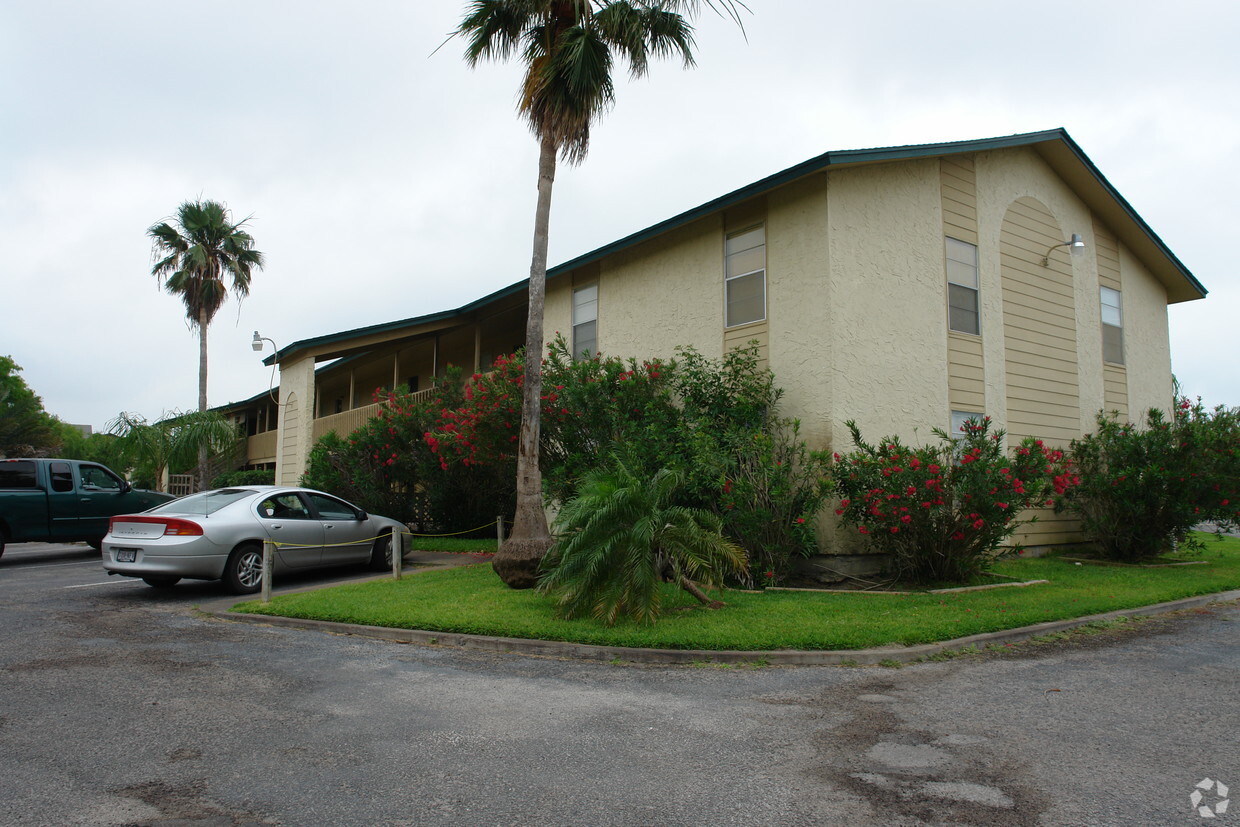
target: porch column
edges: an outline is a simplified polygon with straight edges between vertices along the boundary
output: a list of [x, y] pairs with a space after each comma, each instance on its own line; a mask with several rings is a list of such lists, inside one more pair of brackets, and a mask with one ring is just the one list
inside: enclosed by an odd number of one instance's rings
[[277, 415], [276, 480], [281, 485], [296, 485], [305, 471], [307, 458], [313, 443], [313, 431], [315, 388], [315, 362], [312, 356], [280, 362], [280, 407]]

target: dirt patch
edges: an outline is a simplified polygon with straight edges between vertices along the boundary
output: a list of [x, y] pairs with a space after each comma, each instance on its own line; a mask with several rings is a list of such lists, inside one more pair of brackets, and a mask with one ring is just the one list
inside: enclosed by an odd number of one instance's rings
[[170, 820], [184, 820], [204, 825], [218, 825], [232, 827], [247, 827], [251, 825], [269, 825], [279, 823], [252, 811], [225, 807], [204, 797], [207, 782], [199, 780], [180, 785], [173, 785], [160, 781], [148, 781], [115, 790], [119, 796], [135, 799], [159, 811], [160, 819], [136, 822], [126, 827], [147, 827], [166, 823]]
[[894, 824], [914, 823], [976, 825], [1036, 825], [1049, 803], [1043, 793], [1020, 782], [1024, 765], [990, 749], [987, 738], [957, 734], [938, 734], [905, 727], [899, 713], [899, 685], [880, 678], [854, 687], [851, 698], [842, 702], [847, 721], [832, 731], [820, 733], [815, 740], [826, 759], [813, 774], [867, 801], [875, 812]]

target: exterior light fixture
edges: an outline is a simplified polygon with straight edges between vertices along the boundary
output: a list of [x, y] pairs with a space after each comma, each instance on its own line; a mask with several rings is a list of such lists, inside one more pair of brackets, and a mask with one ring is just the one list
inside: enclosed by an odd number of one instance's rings
[[279, 363], [278, 355], [279, 350], [275, 343], [272, 339], [261, 336], [258, 331], [254, 331], [253, 338], [251, 344], [253, 351], [257, 352], [261, 352], [264, 347], [263, 342], [270, 342], [275, 352], [273, 359], [271, 380], [269, 384], [269, 395], [274, 403], [278, 405], [280, 404], [274, 393], [274, 384], [276, 368]]
[[1053, 245], [1048, 249], [1041, 262], [1042, 266], [1046, 267], [1049, 266], [1049, 255], [1056, 249], [1060, 247], [1069, 247], [1071, 255], [1075, 256], [1079, 256], [1083, 254], [1086, 246], [1082, 235], [1078, 233], [1072, 233], [1070, 241]]
[[251, 345], [254, 352], [261, 352], [263, 349], [263, 342], [270, 342], [277, 356], [278, 356], [278, 348], [273, 340], [269, 338], [261, 336], [258, 331], [254, 331], [253, 340], [252, 338]]

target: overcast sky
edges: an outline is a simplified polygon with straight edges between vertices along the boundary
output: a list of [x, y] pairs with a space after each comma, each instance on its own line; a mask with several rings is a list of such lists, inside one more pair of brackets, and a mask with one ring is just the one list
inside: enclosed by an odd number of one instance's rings
[[[220, 200], [245, 217], [268, 262], [243, 304], [230, 298], [210, 328], [210, 405], [239, 401], [267, 389], [270, 373], [249, 345], [255, 328], [278, 344], [460, 306], [528, 275], [537, 145], [515, 114], [516, 64], [466, 68], [458, 40], [435, 52], [461, 17], [464, 0], [254, 0], [199, 3], [144, 0], [0, 0], [0, 354], [12, 355], [51, 414], [100, 429], [121, 410], [152, 416], [197, 405], [197, 345], [180, 300], [157, 289], [146, 230], [193, 197]], [[1223, 0], [1073, 2], [752, 0], [745, 33], [709, 14], [698, 20], [698, 67], [656, 63], [648, 80], [619, 83], [617, 107], [595, 129], [587, 162], [558, 174], [553, 204], [550, 263], [554, 265], [825, 151], [980, 138], [1063, 127], [1210, 292], [1208, 298], [1170, 307], [1173, 368], [1187, 392], [1213, 404], [1240, 405], [1237, 341], [1240, 136], [1239, 2]]]

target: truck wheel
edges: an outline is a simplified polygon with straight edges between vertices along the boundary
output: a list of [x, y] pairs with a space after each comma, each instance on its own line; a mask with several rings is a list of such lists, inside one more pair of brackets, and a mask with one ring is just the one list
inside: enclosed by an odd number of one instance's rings
[[392, 556], [392, 534], [380, 535], [375, 541], [369, 565], [371, 571], [390, 571], [393, 565]]
[[147, 585], [156, 588], [170, 588], [179, 582], [183, 578], [176, 576], [146, 576], [141, 578]]
[[257, 592], [261, 588], [263, 558], [261, 546], [247, 544], [238, 547], [231, 553], [225, 566], [222, 580], [233, 594], [245, 594]]

